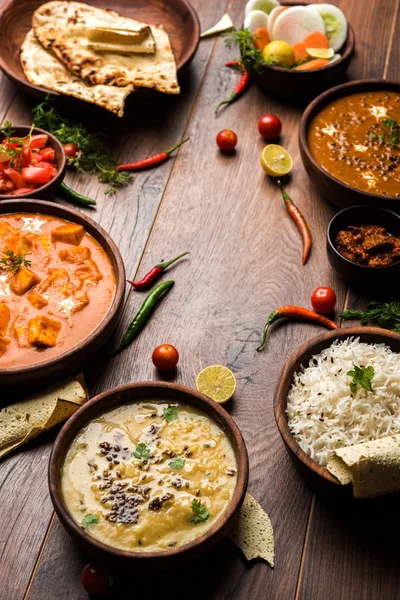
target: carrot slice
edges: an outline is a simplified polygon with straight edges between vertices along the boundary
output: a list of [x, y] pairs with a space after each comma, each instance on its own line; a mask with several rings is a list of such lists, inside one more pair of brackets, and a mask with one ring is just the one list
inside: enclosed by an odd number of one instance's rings
[[300, 70], [305, 71], [311, 70], [318, 69], [325, 66], [329, 64], [330, 61], [323, 59], [315, 59], [296, 67], [296, 70]]
[[309, 34], [303, 41], [306, 47], [311, 48], [324, 48], [329, 49], [329, 41], [327, 37], [323, 34], [317, 31], [316, 32]]
[[292, 46], [294, 53], [294, 59], [296, 63], [299, 62], [303, 61], [309, 58], [306, 48], [307, 48], [306, 44], [304, 42], [300, 42], [298, 43], [297, 43]]
[[269, 42], [270, 41], [268, 31], [266, 28], [257, 28], [254, 32], [253, 37], [254, 43], [257, 48], [262, 51], [264, 48]]

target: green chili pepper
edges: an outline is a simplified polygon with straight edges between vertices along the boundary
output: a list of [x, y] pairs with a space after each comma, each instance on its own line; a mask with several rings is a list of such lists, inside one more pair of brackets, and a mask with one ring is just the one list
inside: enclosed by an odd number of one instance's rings
[[67, 186], [62, 182], [58, 191], [61, 196], [66, 200], [74, 204], [86, 207], [92, 207], [96, 206], [96, 201], [79, 194]]
[[169, 292], [174, 285], [176, 281], [170, 280], [160, 284], [149, 293], [132, 322], [129, 326], [120, 344], [110, 355], [114, 356], [119, 353], [132, 343], [132, 342], [138, 335], [143, 328], [152, 313], [164, 295]]

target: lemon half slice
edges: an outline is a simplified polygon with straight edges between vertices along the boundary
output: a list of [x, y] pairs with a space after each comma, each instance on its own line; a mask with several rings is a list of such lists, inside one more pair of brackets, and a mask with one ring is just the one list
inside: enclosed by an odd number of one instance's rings
[[231, 370], [224, 366], [218, 365], [214, 365], [204, 368], [198, 375], [196, 381], [196, 386], [199, 392], [204, 394], [216, 402], [222, 404], [228, 401], [234, 394], [236, 387], [236, 379]]
[[312, 58], [319, 59], [317, 58], [329, 60], [333, 58], [334, 56], [334, 50], [331, 48], [325, 49], [327, 48], [306, 48], [306, 51], [308, 55]]
[[286, 175], [291, 171], [293, 164], [292, 158], [288, 152], [282, 146], [274, 144], [270, 144], [265, 146], [262, 152], [260, 162], [265, 172], [272, 177], [280, 177]]

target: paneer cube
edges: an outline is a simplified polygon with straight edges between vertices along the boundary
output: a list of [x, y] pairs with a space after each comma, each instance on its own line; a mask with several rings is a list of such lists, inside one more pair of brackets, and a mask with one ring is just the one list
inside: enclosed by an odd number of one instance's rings
[[28, 347], [28, 323], [26, 315], [21, 314], [16, 317], [13, 323], [13, 331], [19, 347]]
[[103, 277], [99, 271], [95, 262], [91, 260], [84, 265], [77, 267], [74, 271], [74, 276], [80, 281], [82, 286], [85, 282], [86, 283], [96, 286], [97, 284]]
[[20, 256], [24, 256], [29, 253], [32, 246], [32, 242], [26, 235], [20, 234], [15, 234], [5, 240], [5, 246], [15, 254]]
[[34, 308], [39, 309], [43, 308], [44, 307], [48, 304], [48, 302], [45, 297], [36, 291], [33, 291], [27, 294], [27, 298], [30, 303]]
[[53, 243], [58, 241], [76, 246], [79, 246], [85, 234], [83, 226], [76, 224], [71, 223], [69, 224], [60, 226], [52, 230], [51, 235], [51, 239]]
[[28, 330], [28, 343], [33, 346], [42, 348], [45, 347], [54, 347], [57, 342], [57, 337], [62, 325], [58, 320], [43, 315], [39, 315], [29, 321]]
[[64, 262], [75, 264], [85, 264], [83, 263], [91, 258], [91, 252], [89, 248], [84, 246], [76, 246], [78, 247], [64, 249], [60, 250], [59, 255], [60, 259]]
[[10, 273], [9, 278], [10, 287], [13, 292], [17, 295], [22, 295], [29, 291], [33, 286], [37, 284], [41, 281], [40, 277], [31, 270], [25, 266], [21, 266], [16, 273]]
[[11, 340], [7, 338], [3, 337], [0, 337], [0, 358], [6, 352], [8, 345], [9, 344]]
[[8, 328], [10, 320], [10, 311], [8, 305], [7, 306], [4, 302], [0, 303], [0, 337], [4, 337], [7, 333]]
[[17, 230], [12, 227], [8, 222], [1, 220], [0, 221], [0, 238], [2, 238], [6, 236], [7, 235], [12, 235], [10, 234], [16, 233]]
[[49, 270], [49, 276], [40, 284], [39, 288], [39, 292], [46, 292], [51, 288], [52, 291], [58, 291], [62, 289], [64, 285], [68, 283], [70, 279], [68, 272], [63, 268], [58, 268]]

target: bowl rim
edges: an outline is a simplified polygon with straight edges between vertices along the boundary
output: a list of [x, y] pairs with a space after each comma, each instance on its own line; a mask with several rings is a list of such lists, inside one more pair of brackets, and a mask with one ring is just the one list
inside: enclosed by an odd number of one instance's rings
[[311, 353], [316, 354], [311, 349], [324, 342], [323, 348], [327, 348], [336, 339], [340, 339], [350, 337], [360, 337], [364, 335], [378, 335], [387, 339], [385, 341], [368, 343], [387, 343], [391, 339], [400, 341], [400, 334], [392, 331], [377, 327], [361, 326], [354, 327], [342, 327], [336, 330], [326, 332], [318, 336], [312, 338], [293, 351], [286, 362], [278, 380], [274, 393], [274, 415], [278, 430], [285, 444], [290, 450], [301, 462], [307, 468], [329, 482], [337, 486], [344, 487], [328, 470], [326, 467], [321, 465], [304, 452], [294, 437], [289, 428], [286, 415], [287, 399], [287, 393], [285, 389], [289, 389], [292, 382], [296, 364], [303, 355]]
[[385, 270], [389, 270], [394, 268], [398, 269], [400, 258], [391, 264], [377, 267], [373, 267], [356, 263], [343, 256], [336, 248], [333, 242], [331, 231], [336, 220], [340, 216], [344, 213], [349, 211], [360, 210], [360, 211], [373, 209], [379, 212], [389, 213], [391, 217], [398, 220], [400, 226], [400, 216], [393, 211], [384, 207], [367, 205], [353, 205], [355, 206], [348, 207], [341, 210], [334, 215], [327, 226], [326, 235], [329, 246], [336, 256], [343, 260], [347, 264], [354, 266], [356, 268], [362, 268], [367, 274], [367, 271], [381, 272]]
[[302, 114], [299, 129], [299, 145], [306, 155], [309, 162], [321, 173], [333, 183], [339, 186], [344, 190], [353, 192], [375, 201], [383, 200], [400, 202], [400, 197], [379, 194], [375, 194], [349, 185], [343, 182], [332, 175], [319, 164], [314, 157], [309, 147], [307, 136], [311, 121], [311, 116], [314, 117], [326, 106], [333, 100], [357, 93], [360, 93], [358, 88], [371, 86], [371, 91], [375, 91], [374, 86], [383, 90], [386, 86], [396, 88], [400, 94], [400, 81], [377, 78], [363, 79], [355, 80], [340, 84], [323, 92], [310, 103]]
[[[67, 162], [63, 146], [59, 140], [51, 133], [43, 129], [37, 127], [33, 127], [32, 132], [33, 135], [40, 134], [46, 134], [53, 143], [59, 150], [61, 158], [61, 164], [57, 166], [57, 174], [48, 182], [42, 185], [31, 192], [26, 192], [28, 193], [18, 195], [6, 194], [0, 194], [0, 201], [7, 200], [22, 199], [33, 198], [35, 194], [43, 193], [46, 190], [58, 183], [60, 184], [65, 175], [65, 173]], [[30, 130], [30, 126], [13, 124], [12, 126], [15, 131], [23, 129], [29, 133]], [[0, 133], [0, 138], [2, 141], [5, 137], [4, 134]], [[20, 138], [24, 136], [16, 136]]]
[[[348, 30], [346, 40], [338, 51], [345, 49], [340, 58], [324, 66], [314, 70], [304, 71], [265, 64], [264, 68], [264, 72], [271, 70], [295, 76], [303, 76], [305, 75], [309, 77], [314, 76], [318, 73], [326, 71], [335, 66], [338, 66], [349, 58], [353, 54], [355, 47], [355, 34], [353, 28], [347, 20], [348, 26]], [[308, 6], [308, 3], [297, 2], [292, 6]]]
[[[49, 359], [30, 365], [24, 366], [0, 368], [0, 382], [2, 375], [24, 375], [38, 372], [45, 367], [53, 366], [69, 357], [88, 345], [108, 327], [117, 312], [120, 305], [124, 298], [125, 292], [125, 270], [122, 258], [118, 248], [108, 233], [95, 221], [80, 211], [53, 202], [28, 198], [24, 200], [29, 203], [29, 207], [17, 210], [21, 200], [15, 198], [0, 202], [0, 218], [7, 214], [31, 212], [57, 216], [68, 221], [75, 222], [74, 218], [77, 217], [83, 220], [96, 230], [100, 236], [110, 248], [111, 252], [115, 259], [116, 267], [113, 271], [116, 281], [116, 287], [114, 297], [109, 309], [104, 318], [98, 325], [89, 335], [74, 346], [61, 354]], [[3, 207], [6, 208], [11, 205], [17, 205], [8, 211], [3, 211]], [[100, 245], [104, 248], [103, 244], [97, 240]], [[64, 213], [60, 216], [57, 211]]]
[[[57, 436], [50, 455], [48, 471], [48, 481], [51, 499], [57, 514], [65, 527], [89, 545], [94, 547], [98, 551], [121, 558], [138, 560], [147, 562], [164, 557], [177, 557], [213, 538], [230, 518], [234, 515], [242, 503], [247, 490], [249, 474], [249, 465], [247, 449], [241, 431], [231, 415], [218, 404], [203, 394], [192, 388], [180, 384], [161, 381], [144, 381], [121, 385], [101, 393], [97, 395], [80, 407], [66, 422]], [[229, 431], [237, 447], [237, 483], [229, 504], [210, 529], [187, 544], [158, 552], [137, 552], [120, 549], [104, 543], [91, 536], [73, 520], [63, 502], [61, 491], [61, 473], [57, 466], [58, 459], [63, 463], [72, 441], [86, 424], [77, 426], [74, 432], [74, 425], [80, 420], [81, 416], [90, 411], [93, 406], [110, 396], [129, 390], [140, 390], [142, 389], [154, 390], [154, 396], [157, 400], [157, 390], [166, 389], [172, 392], [179, 392], [184, 395], [194, 397], [207, 407], [206, 414], [211, 415], [217, 414], [217, 417], [211, 416], [216, 422], [220, 420]], [[98, 414], [106, 412], [108, 408], [102, 407]], [[66, 448], [62, 449], [62, 443], [65, 439]], [[87, 422], [95, 417], [91, 416]], [[111, 407], [116, 408], [117, 404]], [[68, 441], [69, 436], [73, 437]]]

